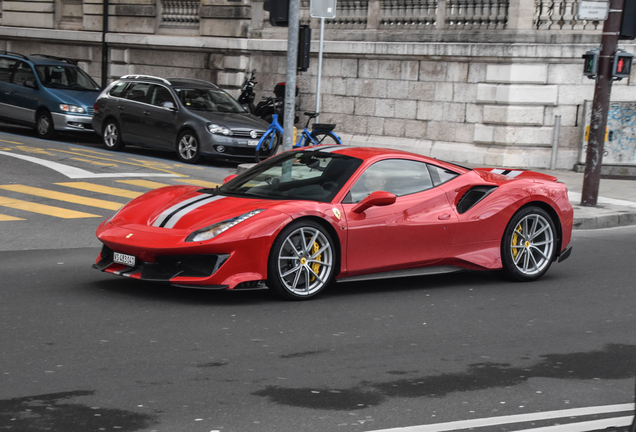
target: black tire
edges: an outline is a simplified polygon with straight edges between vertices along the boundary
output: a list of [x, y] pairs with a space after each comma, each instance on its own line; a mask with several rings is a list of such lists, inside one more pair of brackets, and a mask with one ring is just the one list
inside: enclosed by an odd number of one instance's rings
[[536, 280], [545, 274], [553, 261], [557, 250], [557, 235], [554, 222], [547, 212], [538, 207], [531, 206], [522, 209], [515, 214], [508, 224], [503, 237], [501, 247], [501, 253], [504, 276], [510, 279], [524, 282]]
[[[316, 141], [316, 145], [327, 144], [341, 144], [340, 140], [333, 133], [326, 131], [314, 131], [309, 135]], [[307, 141], [307, 145], [312, 145], [312, 141]]]
[[35, 130], [38, 137], [44, 139], [52, 139], [55, 135], [55, 130], [53, 121], [50, 113], [46, 110], [42, 110], [37, 113]]
[[121, 131], [117, 122], [113, 120], [109, 120], [104, 123], [102, 134], [102, 140], [104, 145], [107, 150], [115, 151], [119, 151], [123, 149], [125, 145], [122, 139], [121, 135]]
[[276, 295], [289, 300], [307, 300], [314, 297], [324, 290], [330, 283], [336, 271], [336, 250], [334, 242], [326, 229], [316, 222], [309, 220], [300, 220], [290, 224], [284, 228], [274, 242], [270, 251], [268, 263], [268, 274], [267, 285]]
[[[255, 152], [255, 158], [256, 164], [276, 154], [280, 143], [280, 135], [271, 129], [269, 129], [264, 135], [263, 141], [260, 148]], [[270, 140], [271, 142], [271, 150], [270, 147]]]
[[200, 144], [197, 136], [191, 131], [187, 130], [178, 135], [176, 146], [177, 155], [180, 161], [185, 163], [194, 164], [198, 163], [201, 158], [201, 153]]

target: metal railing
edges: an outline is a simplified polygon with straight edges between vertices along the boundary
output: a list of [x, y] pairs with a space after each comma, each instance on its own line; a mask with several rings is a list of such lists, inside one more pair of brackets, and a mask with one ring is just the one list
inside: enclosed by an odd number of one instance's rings
[[535, 0], [535, 9], [534, 28], [538, 30], [597, 30], [602, 28], [602, 22], [594, 21], [577, 20], [576, 15], [578, 8], [579, 0]]

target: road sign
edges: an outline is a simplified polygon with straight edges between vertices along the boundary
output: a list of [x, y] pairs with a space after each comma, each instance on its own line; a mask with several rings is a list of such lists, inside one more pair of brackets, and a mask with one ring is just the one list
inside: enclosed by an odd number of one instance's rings
[[598, 21], [603, 21], [607, 20], [609, 12], [609, 2], [600, 0], [581, 0], [579, 4], [577, 16], [577, 20]]
[[323, 18], [332, 19], [336, 17], [336, 0], [310, 0], [310, 16], [314, 18]]

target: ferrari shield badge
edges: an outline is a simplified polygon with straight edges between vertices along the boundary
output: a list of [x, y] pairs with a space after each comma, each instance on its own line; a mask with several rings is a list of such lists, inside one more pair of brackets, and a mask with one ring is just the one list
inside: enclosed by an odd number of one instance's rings
[[341, 219], [341, 215], [340, 211], [336, 208], [334, 208], [332, 209], [333, 213], [338, 220], [340, 220]]

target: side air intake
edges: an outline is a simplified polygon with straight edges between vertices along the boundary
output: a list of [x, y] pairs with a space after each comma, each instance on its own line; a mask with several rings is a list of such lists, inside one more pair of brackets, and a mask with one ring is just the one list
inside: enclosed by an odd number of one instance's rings
[[482, 200], [497, 188], [496, 186], [475, 186], [467, 191], [460, 199], [457, 205], [457, 209], [458, 213], [463, 214]]

